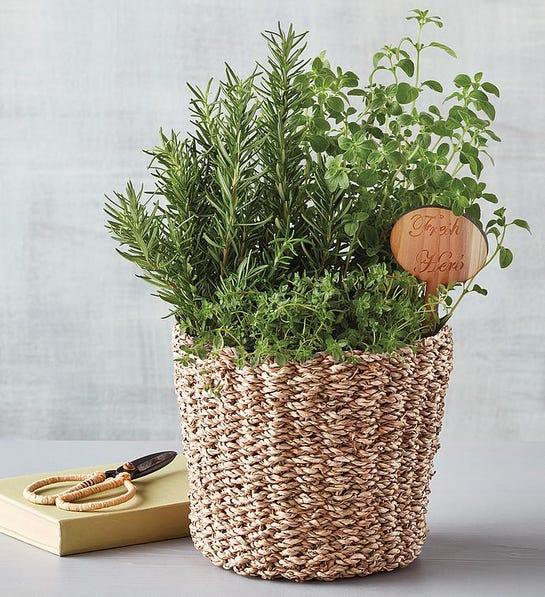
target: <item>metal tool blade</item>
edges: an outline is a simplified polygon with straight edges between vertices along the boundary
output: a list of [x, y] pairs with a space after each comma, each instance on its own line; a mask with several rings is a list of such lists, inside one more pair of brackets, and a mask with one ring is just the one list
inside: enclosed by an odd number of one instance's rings
[[169, 464], [176, 456], [178, 452], [172, 451], [164, 451], [162, 452], [154, 453], [128, 462], [117, 468], [117, 472], [129, 472], [132, 479], [137, 479], [155, 472]]

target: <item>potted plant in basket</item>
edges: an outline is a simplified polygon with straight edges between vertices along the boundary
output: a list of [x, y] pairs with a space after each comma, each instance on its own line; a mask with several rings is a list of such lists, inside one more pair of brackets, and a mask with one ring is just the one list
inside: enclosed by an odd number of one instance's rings
[[437, 51], [456, 56], [446, 45], [423, 38], [428, 26], [443, 26], [439, 18], [417, 9], [407, 18], [416, 22], [416, 35], [375, 53], [370, 78], [362, 83], [356, 73], [332, 67], [323, 53], [309, 62], [305, 57], [305, 35], [288, 28], [264, 33], [269, 55], [247, 78], [240, 78], [228, 65], [219, 86], [190, 87], [193, 130], [187, 137], [162, 132], [159, 146], [149, 151], [156, 188], [148, 195], [131, 184], [107, 202], [108, 226], [122, 256], [135, 263], [169, 306], [174, 319], [175, 375], [190, 482], [191, 530], [195, 545], [215, 563], [244, 574], [300, 580], [362, 575], [403, 566], [416, 558], [426, 537], [426, 504], [452, 358], [451, 330], [444, 325], [468, 293], [487, 294], [473, 279], [441, 285], [430, 297], [421, 281], [399, 266], [388, 244], [393, 224], [411, 209], [439, 205], [479, 226], [491, 246], [485, 265], [498, 258], [501, 268], [510, 265], [513, 253], [504, 245], [506, 230], [513, 225], [528, 228], [524, 220], [511, 221], [481, 178], [489, 143], [500, 140], [491, 128], [498, 89], [480, 73], [456, 75], [453, 86], [444, 92], [442, 84], [424, 74], [423, 57]]

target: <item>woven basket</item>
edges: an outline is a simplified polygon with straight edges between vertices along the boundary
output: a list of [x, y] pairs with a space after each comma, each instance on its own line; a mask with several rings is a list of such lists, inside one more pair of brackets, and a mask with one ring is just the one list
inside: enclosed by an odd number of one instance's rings
[[[226, 348], [216, 357], [175, 363], [175, 382], [181, 414], [182, 434], [189, 470], [190, 492], [190, 529], [195, 546], [215, 564], [245, 575], [256, 575], [266, 578], [283, 577], [299, 581], [314, 579], [330, 580], [391, 570], [408, 565], [419, 555], [427, 534], [426, 515], [433, 456], [438, 449], [444, 399], [452, 363], [452, 340], [450, 328], [443, 328], [436, 336], [422, 340], [415, 353], [407, 348], [392, 356], [356, 352], [361, 362], [339, 363], [324, 354], [304, 363], [274, 364], [237, 368], [233, 349]], [[188, 339], [175, 329], [173, 343], [175, 359], [184, 355], [180, 348]]]

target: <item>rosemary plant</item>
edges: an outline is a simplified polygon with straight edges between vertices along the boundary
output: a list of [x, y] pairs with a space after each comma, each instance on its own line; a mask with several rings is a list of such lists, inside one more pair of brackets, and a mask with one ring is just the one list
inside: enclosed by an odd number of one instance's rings
[[[217, 350], [225, 345], [236, 347], [243, 361], [306, 359], [323, 350], [340, 359], [349, 350], [392, 351], [414, 343], [446, 321], [468, 292], [487, 293], [473, 281], [442, 289], [437, 299], [441, 319], [430, 320], [421, 283], [396, 265], [387, 241], [394, 221], [411, 208], [437, 204], [467, 216], [482, 227], [493, 246], [487, 264], [498, 258], [501, 267], [507, 267], [514, 257], [505, 244], [506, 229], [515, 225], [530, 230], [524, 219], [507, 220], [505, 207], [497, 206], [489, 218], [483, 205], [499, 203], [481, 179], [489, 144], [500, 140], [491, 127], [495, 117], [494, 99], [500, 90], [480, 73], [456, 75], [452, 91], [445, 93], [441, 82], [424, 77], [423, 57], [437, 50], [455, 57], [454, 50], [436, 41], [423, 41], [427, 26], [442, 27], [441, 19], [424, 10], [413, 10], [407, 19], [416, 23], [416, 35], [376, 52], [368, 81], [363, 86], [355, 73], [332, 67], [323, 53], [311, 61], [305, 58], [305, 34], [297, 34], [292, 27], [264, 33], [269, 57], [244, 79], [227, 66], [224, 79], [216, 87], [211, 80], [204, 89], [189, 85], [193, 131], [185, 137], [161, 132], [159, 145], [148, 151], [157, 188], [147, 193], [129, 183], [124, 193], [116, 193], [106, 203], [109, 230], [120, 246], [119, 253], [142, 269], [141, 277], [154, 285], [158, 296], [171, 304], [171, 313], [195, 342], [195, 351]], [[425, 99], [431, 93], [438, 99], [426, 106]]]

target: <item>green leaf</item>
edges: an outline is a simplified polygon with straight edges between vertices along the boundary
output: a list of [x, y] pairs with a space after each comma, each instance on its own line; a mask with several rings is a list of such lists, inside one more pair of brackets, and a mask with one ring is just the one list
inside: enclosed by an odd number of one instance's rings
[[453, 130], [451, 129], [446, 121], [439, 120], [434, 123], [435, 124], [431, 127], [431, 131], [435, 134], [441, 137], [451, 137]]
[[457, 216], [462, 216], [463, 214], [464, 209], [459, 205], [456, 202], [452, 207], [452, 212]]
[[492, 130], [488, 129], [483, 132], [486, 134], [492, 139], [497, 142], [501, 142], [501, 138], [495, 134]]
[[482, 84], [482, 88], [488, 93], [490, 93], [498, 97], [500, 96], [500, 92], [496, 85], [493, 84], [489, 82], [485, 82]]
[[387, 160], [389, 164], [395, 168], [396, 168], [402, 165], [404, 161], [403, 155], [398, 151], [393, 152], [387, 156]]
[[359, 184], [363, 187], [369, 187], [373, 186], [377, 183], [379, 178], [378, 174], [375, 170], [369, 169], [363, 169], [358, 175], [357, 179]]
[[428, 127], [433, 125], [435, 121], [433, 117], [429, 114], [424, 112], [421, 112], [419, 116], [419, 120], [421, 124]]
[[326, 185], [329, 191], [333, 192], [338, 188], [339, 184], [339, 180], [338, 176], [334, 175], [329, 175], [329, 173], [326, 173], [325, 178]]
[[465, 74], [460, 74], [455, 77], [454, 82], [457, 87], [466, 88], [470, 86], [471, 84], [471, 80], [469, 76]]
[[373, 137], [377, 139], [381, 139], [384, 135], [383, 131], [378, 127], [368, 127], [368, 131]]
[[350, 89], [347, 94], [347, 95], [352, 96], [365, 96], [366, 94], [364, 90], [356, 88], [357, 89]]
[[341, 86], [347, 88], [353, 88], [357, 87], [359, 81], [357, 75], [351, 71], [348, 71], [343, 74], [342, 79]]
[[342, 112], [344, 108], [344, 103], [342, 99], [340, 97], [336, 96], [331, 96], [326, 99], [326, 103], [328, 106], [332, 111], [342, 113]]
[[320, 131], [326, 131], [330, 130], [331, 127], [328, 121], [324, 117], [320, 116], [316, 116], [315, 118], [314, 116], [313, 122], [314, 126]]
[[464, 215], [466, 216], [474, 222], [479, 224], [481, 220], [481, 211], [480, 207], [478, 203], [474, 203], [466, 208]]
[[385, 55], [383, 52], [378, 52], [374, 54], [373, 59], [373, 67], [377, 67]]
[[427, 133], [422, 132], [417, 135], [416, 142], [424, 149], [428, 149], [431, 143], [431, 135]]
[[477, 157], [478, 155], [478, 149], [470, 144], [469, 142], [464, 142], [462, 145], [461, 151], [465, 154], [473, 157]]
[[[472, 197], [476, 197], [479, 188], [479, 184], [473, 178], [465, 176], [461, 179], [464, 185], [464, 186], [468, 193]], [[485, 183], [480, 183], [483, 184]]]
[[350, 180], [346, 171], [343, 171], [338, 174], [338, 187], [344, 190], [350, 185]]
[[319, 153], [325, 151], [327, 148], [329, 143], [327, 138], [323, 136], [319, 135], [315, 135], [310, 138], [310, 144], [313, 150]]
[[423, 86], [426, 86], [435, 91], [440, 93], [443, 92], [443, 88], [441, 84], [437, 81], [433, 80], [427, 80], [422, 83]]
[[479, 109], [480, 109], [485, 112], [485, 113], [492, 122], [495, 118], [495, 109], [493, 105], [488, 102], [479, 102], [478, 105]]
[[312, 64], [312, 68], [314, 71], [318, 71], [323, 67], [323, 63], [319, 56], [318, 58], [317, 56], [313, 61]]
[[522, 219], [517, 219], [513, 220], [512, 224], [521, 228], [526, 229], [531, 235], [531, 230], [529, 225], [527, 221]]
[[355, 217], [357, 222], [362, 222], [368, 219], [369, 215], [368, 213], [359, 211], [361, 212], [355, 212]]
[[485, 200], [491, 203], [495, 203], [494, 204], [498, 203], [498, 199], [496, 195], [491, 193], [483, 193], [482, 196]]
[[403, 114], [403, 110], [399, 103], [398, 103], [394, 101], [390, 103], [390, 114], [394, 116], [399, 116]]
[[354, 236], [356, 233], [358, 229], [358, 223], [354, 221], [351, 221], [344, 224], [344, 229], [345, 233], [349, 236]]
[[452, 57], [457, 58], [457, 56], [454, 50], [444, 44], [443, 44], [439, 42], [430, 42], [427, 47], [434, 47], [442, 50]]
[[397, 85], [396, 95], [396, 99], [399, 104], [407, 104], [416, 100], [419, 94], [418, 89], [404, 82], [402, 82]]
[[479, 90], [474, 90], [470, 93], [470, 97], [480, 102], [488, 102], [488, 96], [483, 92]]
[[461, 94], [457, 92], [454, 92], [449, 95], [443, 100], [443, 104], [453, 98], [460, 99], [460, 100], [462, 99], [462, 95]]
[[357, 123], [353, 121], [348, 123], [348, 128], [352, 134], [355, 134], [361, 131], [361, 126]]
[[481, 295], [486, 296], [488, 293], [488, 291], [484, 288], [477, 284], [474, 284], [472, 288], [471, 289], [472, 292], [475, 292]]
[[377, 231], [375, 227], [368, 224], [363, 226], [363, 233], [366, 240], [368, 244], [372, 246], [377, 244], [379, 241], [379, 236]]
[[352, 145], [352, 141], [350, 137], [342, 136], [341, 135], [338, 139], [338, 143], [339, 147], [343, 150], [349, 150]]
[[450, 147], [448, 143], [442, 143], [437, 147], [436, 154], [442, 157], [446, 157], [449, 152]]
[[449, 183], [451, 181], [451, 177], [449, 173], [442, 170], [437, 170], [433, 172], [432, 177], [431, 177], [434, 184], [440, 189], [446, 187]]
[[512, 263], [513, 259], [513, 255], [510, 249], [509, 249], [505, 247], [501, 247], [500, 249], [499, 256], [500, 267], [502, 268], [506, 268]]
[[469, 164], [471, 172], [478, 178], [482, 172], [483, 166], [482, 162], [477, 158], [471, 157], [469, 160]]
[[375, 166], [379, 164], [383, 160], [383, 156], [381, 152], [377, 151], [373, 151], [369, 154], [368, 161], [369, 165]]
[[464, 210], [466, 210], [469, 206], [469, 201], [467, 197], [463, 195], [459, 195], [461, 196], [456, 197], [456, 204]]
[[394, 139], [387, 142], [383, 145], [383, 150], [385, 154], [387, 154], [391, 153], [396, 150], [399, 146], [398, 141]]
[[408, 77], [412, 77], [414, 75], [414, 71], [415, 69], [414, 64], [412, 60], [408, 58], [404, 58], [398, 62], [396, 66], [404, 71], [405, 73]]

